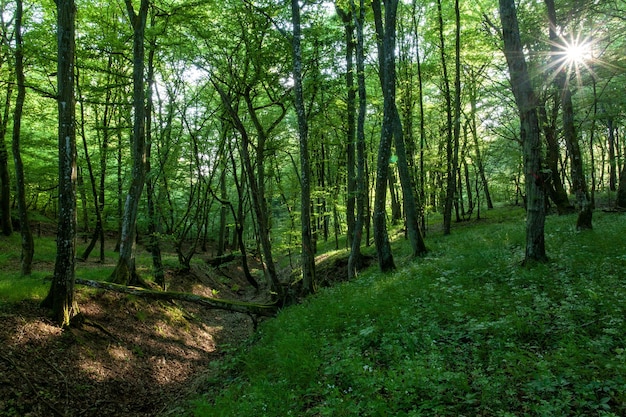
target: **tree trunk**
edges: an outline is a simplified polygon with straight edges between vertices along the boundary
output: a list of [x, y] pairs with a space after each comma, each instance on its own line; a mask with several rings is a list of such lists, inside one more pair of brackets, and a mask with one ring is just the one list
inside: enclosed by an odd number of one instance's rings
[[[90, 241], [83, 253], [78, 259], [85, 261], [89, 256], [99, 238], [103, 241], [103, 237], [104, 231], [100, 205], [98, 201], [98, 195], [95, 177], [88, 148], [86, 135], [84, 130], [85, 122], [85, 114], [83, 102], [80, 102], [81, 126], [81, 137], [91, 186], [92, 196], [94, 200], [94, 209], [96, 216], [96, 225]], [[80, 79], [76, 85], [78, 97], [82, 96], [80, 89]], [[101, 250], [100, 262], [104, 262], [103, 250]], [[77, 69], [76, 76], [79, 77], [79, 73]], [[82, 210], [87, 211], [85, 205]], [[83, 201], [87, 200], [83, 196]]]
[[[547, 149], [546, 150], [546, 164], [547, 168], [550, 172], [549, 182], [546, 184], [550, 197], [556, 206], [559, 215], [567, 214], [573, 212], [574, 208], [570, 203], [561, 179], [559, 166], [560, 152], [555, 125], [556, 113], [549, 120], [544, 105], [538, 105], [538, 115], [540, 119], [543, 132], [545, 137]], [[558, 105], [554, 105], [554, 113], [558, 112]]]
[[8, 83], [6, 91], [6, 96], [4, 104], [4, 110], [0, 124], [0, 224], [2, 234], [9, 237], [13, 231], [11, 216], [11, 190], [10, 175], [8, 163], [8, 153], [5, 140], [10, 112], [10, 104], [13, 91], [13, 83]]
[[265, 136], [265, 132], [256, 116], [250, 97], [246, 98], [250, 115], [256, 127], [258, 135], [257, 152], [257, 176], [255, 173], [250, 155], [250, 139], [246, 128], [232, 104], [231, 99], [214, 80], [213, 84], [220, 95], [222, 102], [230, 116], [234, 126], [241, 136], [240, 154], [243, 165], [243, 170], [247, 180], [252, 200], [252, 206], [258, 226], [258, 235], [264, 260], [264, 269], [269, 282], [271, 291], [275, 293], [280, 301], [284, 299], [284, 291], [279, 281], [273, 260], [265, 200], [263, 183], [264, 179], [258, 175], [263, 169], [263, 159]]
[[346, 207], [347, 229], [347, 243], [348, 247], [352, 247], [356, 220], [355, 213], [356, 204], [357, 184], [356, 172], [357, 166], [355, 150], [356, 134], [356, 121], [355, 117], [356, 113], [356, 89], [354, 83], [354, 52], [355, 48], [354, 33], [354, 26], [353, 11], [347, 12], [340, 8], [336, 2], [336, 9], [343, 22], [345, 31], [346, 55], [346, 80], [347, 100], [346, 104], [347, 140], [347, 157], [346, 161], [347, 167], [347, 198]]
[[125, 283], [129, 285], [136, 285], [140, 283], [140, 279], [136, 271], [135, 261], [136, 235], [136, 223], [138, 215], [139, 204], [145, 181], [145, 161], [146, 157], [145, 140], [145, 122], [146, 118], [145, 99], [144, 64], [145, 51], [144, 44], [144, 36], [150, 0], [141, 0], [139, 12], [135, 13], [131, 0], [126, 0], [129, 18], [133, 28], [133, 98], [134, 120], [133, 128], [131, 184], [124, 205], [120, 243], [120, 249], [118, 262], [112, 274], [112, 281], [116, 283]]
[[58, 105], [59, 190], [59, 215], [57, 235], [57, 251], [53, 278], [50, 290], [46, 298], [42, 302], [43, 306], [52, 308], [52, 312], [55, 322], [64, 327], [69, 326], [70, 320], [78, 311], [74, 298], [76, 238], [76, 145], [75, 120], [74, 75], [75, 40], [75, 19], [76, 11], [74, 0], [56, 0], [57, 10], [57, 30], [58, 52], [57, 77]]
[[457, 169], [454, 163], [455, 160], [454, 155], [455, 146], [454, 141], [453, 122], [452, 98], [450, 89], [445, 50], [444, 29], [443, 16], [441, 0], [437, 0], [439, 27], [440, 48], [443, 76], [444, 97], [446, 105], [446, 173], [447, 182], [446, 182], [443, 219], [443, 233], [446, 235], [451, 233], [452, 212], [456, 190], [456, 181], [455, 177]]
[[[478, 137], [476, 117], [477, 107], [477, 95], [475, 83], [469, 83], [471, 116], [470, 125], [471, 134], [475, 152], [477, 170], [482, 184], [488, 209], [492, 209], [494, 208], [489, 189], [488, 181], [486, 176], [483, 159]], [[478, 197], [478, 189], [477, 191], [477, 199]]]
[[366, 93], [364, 66], [365, 59], [364, 52], [363, 26], [365, 13], [363, 0], [360, 0], [358, 15], [354, 0], [350, 0], [351, 11], [354, 18], [354, 25], [356, 29], [356, 55], [357, 79], [359, 103], [358, 110], [356, 136], [356, 161], [357, 165], [356, 180], [356, 214], [353, 237], [350, 254], [348, 261], [348, 279], [352, 279], [356, 274], [362, 265], [361, 243], [365, 217], [367, 190], [367, 182], [365, 170], [366, 156], [365, 135]]
[[613, 117], [608, 117], [606, 122], [608, 131], [608, 147], [609, 169], [609, 191], [617, 191], [617, 161], [615, 149], [615, 130], [613, 126]]
[[302, 267], [303, 291], [305, 295], [315, 292], [315, 254], [313, 250], [311, 231], [311, 214], [310, 210], [311, 196], [311, 177], [308, 144], [308, 127], [303, 95], [301, 37], [300, 8], [298, 0], [292, 0], [291, 4], [293, 31], [292, 47], [293, 57], [294, 97], [294, 102], [296, 110], [299, 130], [301, 181], [301, 227], [302, 249]]
[[[561, 99], [563, 127], [563, 133], [570, 158], [570, 164], [572, 183], [572, 187], [575, 195], [579, 213], [577, 221], [577, 230], [592, 229], [592, 208], [585, 178], [582, 157], [574, 123], [574, 113], [567, 71], [569, 69], [559, 67], [559, 71], [554, 79], [554, 83]], [[558, 53], [559, 38], [556, 32], [557, 22], [554, 0], [545, 0], [548, 13], [549, 23], [549, 35], [551, 43], [551, 50], [554, 54]]]
[[626, 166], [625, 164], [620, 173], [617, 193], [616, 204], [617, 208], [626, 209]]
[[505, 54], [511, 79], [512, 90], [520, 113], [521, 129], [520, 135], [523, 146], [527, 213], [526, 226], [526, 244], [525, 263], [546, 261], [544, 228], [545, 220], [545, 208], [544, 179], [541, 170], [541, 147], [537, 109], [538, 102], [534, 93], [523, 52], [514, 0], [499, 0], [500, 16], [503, 32]]
[[21, 243], [21, 275], [30, 275], [32, 268], [32, 264], [34, 253], [34, 244], [29, 219], [26, 201], [25, 179], [23, 162], [21, 157], [20, 140], [22, 115], [26, 92], [23, 61], [23, 43], [22, 32], [23, 0], [17, 0], [15, 18], [15, 71], [18, 91], [14, 111], [12, 143], [12, 150], [15, 168], [16, 182], [16, 196], [20, 223]]
[[379, 74], [383, 91], [384, 104], [383, 119], [381, 130], [381, 137], [378, 150], [374, 210], [373, 216], [374, 236], [380, 270], [386, 272], [395, 269], [395, 267], [387, 230], [386, 222], [387, 186], [389, 174], [389, 166], [393, 136], [394, 120], [396, 116], [394, 109], [394, 91], [389, 91], [389, 77], [385, 77], [389, 70], [395, 70], [394, 60], [395, 32], [396, 13], [398, 0], [384, 1], [385, 11], [384, 26], [380, 1], [374, 0], [372, 4], [374, 13], [380, 69]]
[[[156, 41], [152, 39], [148, 56], [147, 84], [148, 84], [146, 103], [145, 128], [146, 143], [145, 158], [146, 190], [148, 217], [148, 247], [151, 254], [154, 279], [155, 283], [165, 290], [166, 286], [164, 268], [161, 252], [158, 223], [159, 223], [155, 200], [156, 196], [155, 185], [157, 176], [152, 171], [151, 158], [152, 142], [152, 118], [153, 102], [152, 98], [154, 85], [154, 59], [156, 51]], [[151, 21], [151, 26], [154, 27], [154, 22], [155, 18], [153, 14]]]

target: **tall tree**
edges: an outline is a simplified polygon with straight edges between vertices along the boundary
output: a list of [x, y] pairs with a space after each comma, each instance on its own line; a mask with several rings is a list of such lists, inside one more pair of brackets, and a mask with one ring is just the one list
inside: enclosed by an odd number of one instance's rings
[[292, 43], [294, 88], [294, 100], [298, 123], [300, 159], [301, 205], [301, 232], [302, 246], [301, 261], [303, 285], [303, 294], [309, 294], [315, 292], [315, 254], [313, 248], [311, 229], [311, 174], [308, 144], [308, 130], [307, 117], [304, 102], [302, 72], [301, 29], [299, 0], [292, 0], [291, 5], [293, 33]]
[[383, 20], [381, 5], [381, 0], [372, 0], [376, 29], [381, 82], [384, 94], [384, 111], [377, 160], [377, 167], [373, 218], [374, 236], [380, 270], [384, 272], [395, 269], [386, 223], [387, 187], [389, 175], [389, 166], [393, 136], [394, 123], [396, 115], [394, 111], [394, 101], [395, 97], [388, 92], [390, 77], [385, 77], [388, 71], [394, 70], [395, 25], [398, 0], [388, 0], [384, 2], [385, 15]]
[[119, 258], [115, 269], [112, 274], [112, 282], [135, 285], [141, 281], [137, 273], [135, 264], [136, 226], [140, 201], [145, 181], [145, 160], [146, 156], [145, 137], [145, 125], [146, 119], [144, 69], [145, 48], [144, 37], [150, 0], [141, 0], [139, 11], [135, 11], [131, 0], [125, 0], [128, 14], [133, 30], [133, 103], [134, 113], [132, 143], [132, 161], [131, 184], [125, 201], [123, 214]]
[[500, 17], [504, 44], [504, 51], [509, 70], [511, 86], [520, 115], [521, 128], [520, 135], [523, 147], [527, 217], [526, 222], [526, 241], [525, 262], [537, 261], [542, 262], [547, 260], [545, 249], [545, 238], [544, 234], [545, 214], [544, 176], [541, 168], [541, 145], [537, 110], [538, 102], [532, 86], [524, 54], [524, 50], [520, 36], [515, 0], [499, 0]]
[[341, 18], [344, 25], [345, 40], [346, 48], [346, 69], [345, 73], [346, 81], [347, 98], [346, 103], [346, 120], [347, 126], [346, 130], [347, 142], [346, 148], [347, 194], [346, 210], [347, 236], [347, 243], [350, 248], [354, 237], [357, 179], [356, 181], [356, 154], [355, 150], [356, 134], [356, 125], [355, 121], [356, 109], [356, 89], [354, 83], [354, 52], [355, 48], [354, 27], [354, 23], [352, 12], [344, 10], [336, 1], [335, 5], [337, 13]]
[[391, 2], [385, 2], [385, 22], [383, 26], [382, 21], [375, 8], [376, 26], [379, 50], [379, 60], [381, 69], [379, 73], [383, 93], [384, 109], [384, 114], [390, 114], [390, 126], [385, 126], [385, 115], [383, 121], [383, 132], [386, 128], [391, 130], [390, 134], [393, 136], [397, 159], [397, 164], [403, 196], [403, 204], [407, 230], [413, 256], [418, 256], [427, 252], [419, 224], [419, 220], [417, 202], [407, 159], [407, 153], [400, 116], [396, 103], [396, 79], [395, 50], [397, 1], [395, 5]]
[[560, 98], [562, 111], [563, 133], [570, 158], [570, 163], [572, 186], [576, 198], [577, 206], [579, 212], [576, 226], [579, 230], [592, 228], [592, 206], [585, 177], [582, 156], [574, 122], [574, 112], [569, 81], [575, 66], [564, 57], [565, 53], [564, 45], [562, 45], [557, 32], [558, 23], [554, 0], [545, 0], [549, 21], [549, 34], [552, 52], [557, 56], [561, 55], [561, 60], [556, 69], [557, 73], [554, 79], [554, 83]]
[[366, 104], [365, 61], [363, 27], [365, 18], [365, 8], [363, 0], [359, 1], [358, 13], [354, 0], [350, 0], [350, 7], [354, 20], [354, 26], [356, 30], [356, 60], [358, 99], [358, 111], [356, 131], [356, 162], [357, 166], [356, 177], [356, 213], [353, 237], [350, 254], [348, 261], [348, 278], [351, 279], [356, 275], [356, 271], [362, 266], [362, 258], [361, 249], [362, 235], [365, 219], [367, 184], [365, 168], [366, 160], [365, 126]]
[[57, 251], [53, 278], [50, 290], [46, 298], [42, 302], [43, 306], [51, 308], [54, 319], [60, 325], [64, 327], [69, 326], [70, 320], [78, 311], [74, 298], [76, 239], [76, 149], [74, 79], [75, 37], [75, 21], [76, 9], [74, 0], [56, 0], [57, 10], [57, 40], [58, 44], [57, 75], [59, 175], [59, 213], [57, 235]]
[[[442, 83], [445, 102], [446, 116], [446, 123], [445, 127], [446, 131], [446, 177], [447, 179], [444, 206], [443, 223], [444, 234], [450, 234], [452, 215], [452, 211], [456, 190], [456, 173], [457, 169], [454, 163], [455, 145], [455, 141], [453, 117], [452, 100], [445, 48], [444, 23], [442, 5], [441, 0], [437, 0], [438, 18], [439, 24], [438, 28], [441, 60], [443, 75]], [[457, 151], [458, 153], [458, 146], [456, 146]]]
[[12, 150], [15, 168], [16, 184], [16, 196], [20, 223], [21, 243], [21, 275], [29, 275], [31, 272], [34, 253], [34, 245], [32, 233], [30, 225], [26, 200], [26, 190], [25, 183], [24, 166], [21, 155], [21, 149], [20, 145], [21, 133], [22, 116], [26, 93], [24, 69], [23, 38], [22, 34], [23, 0], [17, 0], [16, 4], [15, 23], [15, 70], [17, 89], [17, 94], [14, 111], [12, 139]]
[[[0, 121], [0, 227], [3, 235], [8, 236], [12, 234], [13, 230], [11, 218], [11, 190], [10, 175], [8, 163], [8, 155], [5, 138], [9, 119], [11, 99], [13, 94], [14, 82], [8, 82], [5, 92], [4, 108]], [[0, 11], [1, 33], [0, 45], [2, 45], [2, 50], [9, 50], [9, 46], [12, 42], [9, 32], [9, 26], [5, 21], [5, 4], [3, 1], [2, 8]], [[10, 60], [8, 55], [0, 57], [0, 67]]]

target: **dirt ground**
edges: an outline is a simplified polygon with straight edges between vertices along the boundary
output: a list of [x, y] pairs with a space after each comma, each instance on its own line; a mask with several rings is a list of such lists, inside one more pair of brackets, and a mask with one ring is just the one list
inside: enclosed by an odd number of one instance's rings
[[[191, 303], [146, 301], [137, 297], [76, 286], [79, 309], [87, 321], [81, 327], [63, 331], [48, 318], [48, 313], [33, 302], [25, 302], [0, 309], [0, 416], [127, 416], [132, 417], [178, 415], [172, 405], [189, 396], [195, 382], [209, 364], [243, 342], [254, 331], [252, 319], [244, 314], [209, 309]], [[195, 267], [188, 273], [168, 273], [168, 290], [191, 292], [207, 296], [262, 302], [243, 277], [237, 261], [218, 268]]]

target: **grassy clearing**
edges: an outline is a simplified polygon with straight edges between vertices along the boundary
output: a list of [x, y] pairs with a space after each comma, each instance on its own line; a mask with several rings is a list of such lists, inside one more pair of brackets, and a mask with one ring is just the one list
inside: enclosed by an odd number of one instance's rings
[[195, 416], [518, 416], [618, 416], [626, 414], [626, 324], [623, 317], [626, 304], [626, 241], [626, 216], [619, 214], [595, 213], [593, 231], [578, 234], [574, 229], [575, 217], [550, 217], [545, 225], [550, 263], [529, 268], [520, 267], [524, 249], [523, 212], [500, 209], [489, 213], [490, 220], [455, 228], [452, 236], [431, 235], [427, 241], [431, 251], [426, 258], [413, 261], [397, 257], [398, 272], [382, 275], [373, 268], [354, 281], [328, 288], [298, 306], [289, 309], [261, 326], [255, 341], [232, 359], [220, 364], [207, 384], [206, 393], [195, 402]]

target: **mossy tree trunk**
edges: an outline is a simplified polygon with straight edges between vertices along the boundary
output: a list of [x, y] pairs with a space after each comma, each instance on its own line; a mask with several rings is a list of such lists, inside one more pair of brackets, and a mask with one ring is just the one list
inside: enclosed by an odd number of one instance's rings
[[385, 76], [390, 70], [394, 70], [395, 25], [398, 0], [384, 1], [384, 24], [380, 0], [374, 0], [372, 4], [375, 21], [381, 82], [384, 100], [383, 109], [383, 119], [377, 159], [377, 165], [373, 219], [374, 237], [380, 270], [384, 272], [396, 269], [389, 240], [386, 221], [387, 189], [393, 132], [396, 114], [394, 110], [395, 93], [389, 90], [390, 77]]
[[59, 217], [57, 235], [57, 251], [53, 278], [50, 290], [42, 305], [51, 308], [54, 320], [63, 327], [69, 326], [70, 320], [76, 313], [78, 309], [74, 300], [76, 237], [76, 144], [75, 121], [74, 74], [75, 40], [75, 22], [76, 8], [73, 0], [56, 0], [57, 10], [57, 32], [58, 50], [57, 73], [58, 109], [59, 188]]
[[523, 147], [526, 198], [527, 202], [526, 237], [526, 245], [525, 262], [546, 262], [544, 226], [545, 222], [545, 199], [544, 186], [541, 168], [541, 147], [537, 109], [538, 101], [533, 90], [520, 37], [516, 8], [514, 0], [500, 0], [499, 5], [506, 59], [508, 65], [512, 90], [520, 115], [521, 128], [520, 135]]
[[133, 97], [134, 119], [132, 142], [132, 157], [131, 184], [124, 205], [118, 262], [112, 274], [112, 282], [121, 283], [132, 285], [137, 285], [141, 281], [136, 271], [135, 263], [136, 233], [136, 223], [138, 215], [139, 203], [142, 194], [145, 181], [145, 160], [146, 156], [145, 137], [145, 122], [146, 118], [145, 97], [144, 66], [145, 49], [144, 40], [149, 0], [141, 0], [139, 12], [135, 12], [131, 0], [126, 0], [127, 11], [133, 28]]

